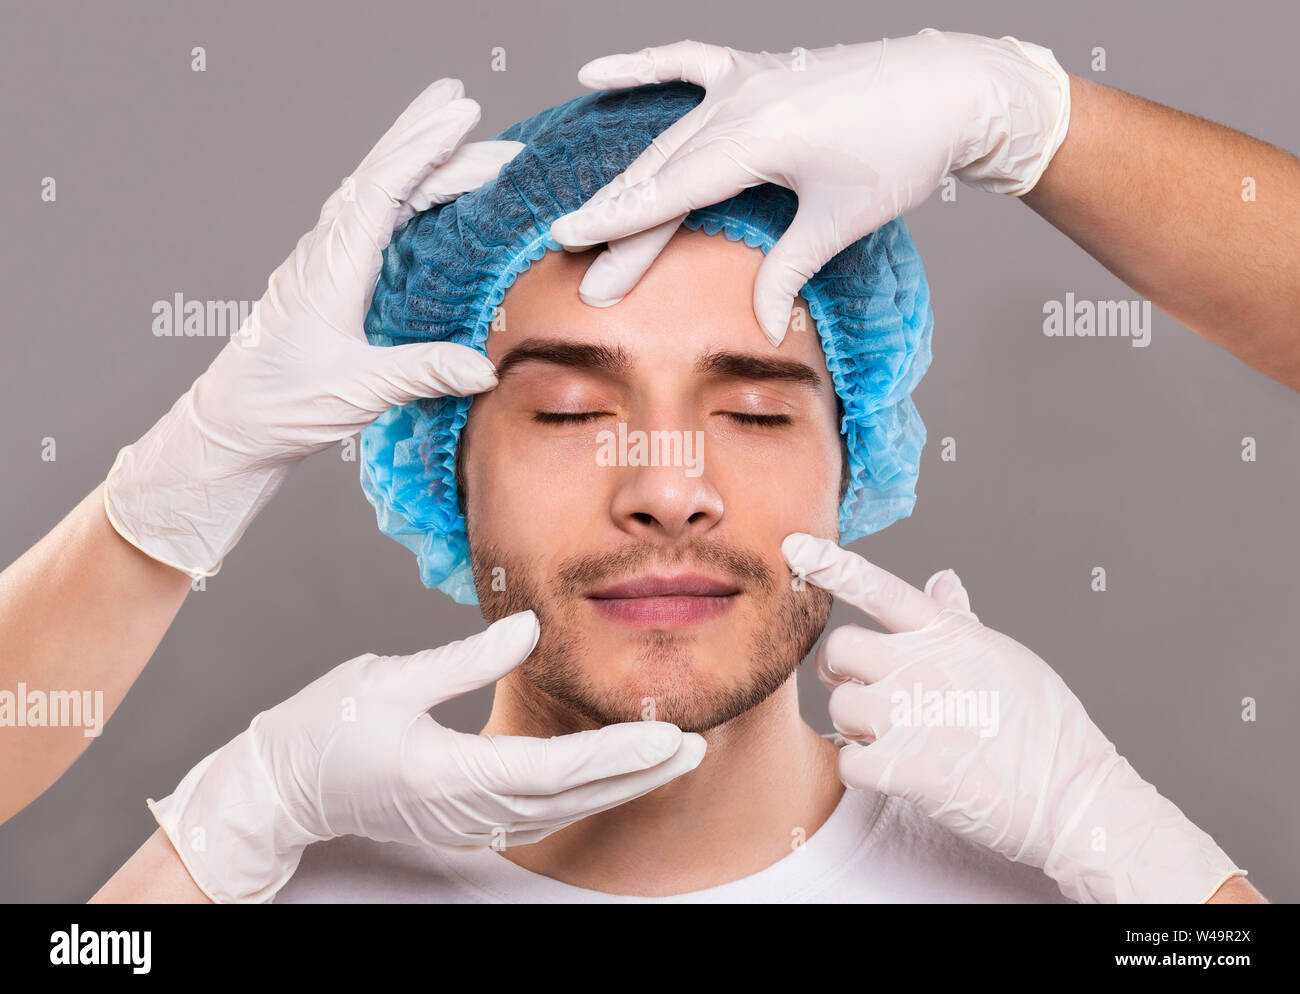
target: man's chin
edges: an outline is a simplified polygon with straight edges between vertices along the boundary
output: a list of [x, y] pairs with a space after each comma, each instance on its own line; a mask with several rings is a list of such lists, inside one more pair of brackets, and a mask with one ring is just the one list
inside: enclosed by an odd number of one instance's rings
[[667, 721], [687, 731], [703, 732], [726, 723], [758, 705], [778, 689], [797, 668], [798, 659], [757, 661], [748, 654], [738, 657], [736, 647], [749, 645], [748, 638], [734, 638], [725, 651], [710, 644], [714, 640], [675, 632], [638, 632], [635, 638], [618, 639], [619, 644], [603, 651], [597, 649], [566, 657], [562, 664], [540, 644], [533, 658], [520, 667], [520, 676], [557, 706], [577, 712], [599, 725], [646, 720]]
[[[783, 686], [812, 648], [830, 616], [832, 595], [812, 585], [782, 590], [775, 571], [758, 556], [705, 547], [695, 550], [697, 561], [709, 565], [715, 574], [736, 578], [740, 593], [720, 611], [680, 610], [681, 605], [643, 605], [636, 610], [595, 611], [587, 595], [595, 583], [653, 561], [648, 552], [640, 559], [576, 556], [560, 565], [546, 581], [494, 545], [477, 543], [470, 528], [475, 578], [484, 615], [490, 622], [527, 608], [536, 611], [542, 632], [537, 647], [509, 679], [531, 726], [571, 731], [587, 722], [602, 725], [644, 720], [670, 721], [685, 730], [701, 732], [723, 725], [752, 710]], [[502, 565], [510, 586], [497, 588], [488, 564]]]

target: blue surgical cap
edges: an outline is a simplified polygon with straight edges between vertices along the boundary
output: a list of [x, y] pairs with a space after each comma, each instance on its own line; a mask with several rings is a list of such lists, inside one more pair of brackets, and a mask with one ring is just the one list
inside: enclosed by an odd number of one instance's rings
[[[664, 130], [701, 101], [704, 91], [693, 84], [675, 82], [588, 94], [541, 112], [495, 135], [527, 146], [481, 188], [418, 214], [393, 234], [364, 326], [369, 341], [378, 347], [426, 341], [453, 341], [484, 352], [493, 314], [517, 276], [548, 251], [563, 250], [548, 234], [552, 221], [578, 208], [622, 171]], [[929, 290], [918, 251], [901, 218], [850, 245], [822, 267], [803, 289], [843, 411], [840, 428], [848, 454], [849, 484], [838, 515], [841, 544], [877, 531], [912, 512], [925, 428], [909, 395], [929, 365], [933, 319]], [[383, 532], [415, 552], [424, 585], [441, 589], [461, 604], [477, 603], [455, 475], [456, 447], [473, 398], [447, 397], [421, 400], [393, 408], [362, 432], [361, 484]], [[783, 187], [763, 183], [721, 203], [690, 212], [684, 226], [769, 251], [794, 218], [798, 197]]]

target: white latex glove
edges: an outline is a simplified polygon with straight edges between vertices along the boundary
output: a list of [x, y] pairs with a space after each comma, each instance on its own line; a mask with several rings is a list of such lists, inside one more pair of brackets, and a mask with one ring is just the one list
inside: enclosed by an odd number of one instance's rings
[[847, 745], [839, 754], [839, 776], [849, 788], [874, 790], [908, 799], [944, 826], [1014, 860], [1041, 868], [1075, 902], [1204, 903], [1231, 877], [1244, 874], [1214, 841], [1136, 772], [1091, 721], [1080, 701], [1042, 659], [1015, 641], [982, 625], [970, 611], [967, 593], [951, 569], [934, 575], [921, 591], [829, 541], [797, 533], [786, 538], [781, 549], [793, 572], [868, 614], [893, 634], [884, 634], [853, 625], [840, 627], [821, 643], [817, 656], [818, 674], [832, 692], [829, 713], [843, 736], [871, 743]]
[[765, 259], [755, 283], [754, 311], [767, 338], [779, 345], [789, 323], [794, 298], [812, 275], [839, 251], [925, 200], [949, 172], [979, 189], [1019, 196], [1031, 191], [1065, 137], [1070, 109], [1068, 76], [1048, 49], [1008, 37], [1000, 40], [927, 28], [915, 36], [787, 54], [752, 53], [689, 41], [596, 59], [581, 68], [578, 80], [591, 88], [606, 89], [682, 79], [707, 89], [702, 102], [663, 132], [631, 166], [578, 210], [555, 221], [550, 232], [566, 248], [578, 250], [609, 241], [613, 244], [592, 263], [580, 287], [580, 297], [593, 306], [614, 305], [637, 283], [690, 210], [722, 201], [749, 187], [770, 182], [796, 191], [800, 205], [791, 226]]
[[663, 722], [632, 722], [545, 739], [460, 733], [439, 725], [426, 711], [437, 704], [497, 681], [522, 662], [535, 645], [540, 631], [534, 613], [527, 611], [500, 620], [475, 637], [403, 658], [364, 655], [342, 664], [288, 700], [257, 716], [247, 730], [199, 763], [164, 801], [147, 803], [199, 887], [214, 902], [267, 902], [290, 879], [307, 844], [349, 834], [384, 842], [461, 848], [531, 844], [578, 820], [634, 799], [697, 767], [706, 750], [704, 737]]
[[435, 203], [445, 203], [491, 179], [524, 146], [516, 142], [461, 143], [480, 118], [479, 105], [465, 97], [461, 81], [443, 78], [430, 86], [408, 108], [324, 206], [318, 222], [269, 279], [267, 291], [206, 372], [145, 436], [120, 452], [105, 484], [105, 511], [118, 533], [150, 556], [194, 576], [212, 575], [296, 462], [358, 431], [391, 407], [419, 398], [483, 392], [496, 384], [494, 366], [475, 350], [451, 343], [420, 343], [388, 348], [369, 346], [362, 329], [392, 230]]

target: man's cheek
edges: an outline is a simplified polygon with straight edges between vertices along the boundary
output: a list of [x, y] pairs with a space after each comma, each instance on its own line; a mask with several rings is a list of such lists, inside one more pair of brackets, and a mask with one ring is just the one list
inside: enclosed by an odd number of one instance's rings
[[802, 532], [832, 539], [838, 538], [840, 465], [836, 451], [837, 460], [832, 468], [826, 460], [816, 460], [803, 465], [795, 473], [784, 475], [773, 491], [771, 506], [772, 515], [782, 539], [791, 532]]
[[796, 467], [793, 472], [774, 472], [773, 466], [763, 469], [748, 467], [745, 474], [725, 488], [723, 495], [727, 503], [728, 515], [735, 523], [744, 525], [746, 534], [770, 544], [773, 539], [777, 545], [791, 532], [804, 532], [822, 537], [836, 538], [838, 533], [838, 477], [827, 479], [824, 470], [814, 465], [800, 466], [791, 458], [785, 468]]

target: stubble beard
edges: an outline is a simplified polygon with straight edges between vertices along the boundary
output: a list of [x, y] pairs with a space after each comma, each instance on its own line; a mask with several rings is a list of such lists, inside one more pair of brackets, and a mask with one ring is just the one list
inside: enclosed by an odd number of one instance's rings
[[[739, 718], [765, 701], [790, 678], [826, 626], [834, 599], [829, 593], [806, 582], [798, 589], [784, 577], [779, 579], [761, 557], [712, 541], [695, 539], [670, 548], [649, 544], [626, 547], [605, 555], [575, 556], [563, 560], [552, 578], [538, 575], [537, 569], [492, 543], [478, 539], [471, 524], [468, 534], [475, 582], [483, 613], [489, 622], [523, 610], [534, 610], [542, 630], [534, 652], [516, 671], [544, 709], [568, 711], [600, 726], [649, 718], [675, 723], [684, 731], [703, 732]], [[755, 625], [745, 649], [749, 661], [738, 679], [718, 677], [691, 634], [668, 631], [635, 632], [637, 680], [612, 689], [594, 684], [584, 673], [582, 662], [588, 648], [579, 626], [585, 593], [607, 581], [622, 579], [650, 566], [678, 566], [685, 563], [734, 582], [751, 605]]]

